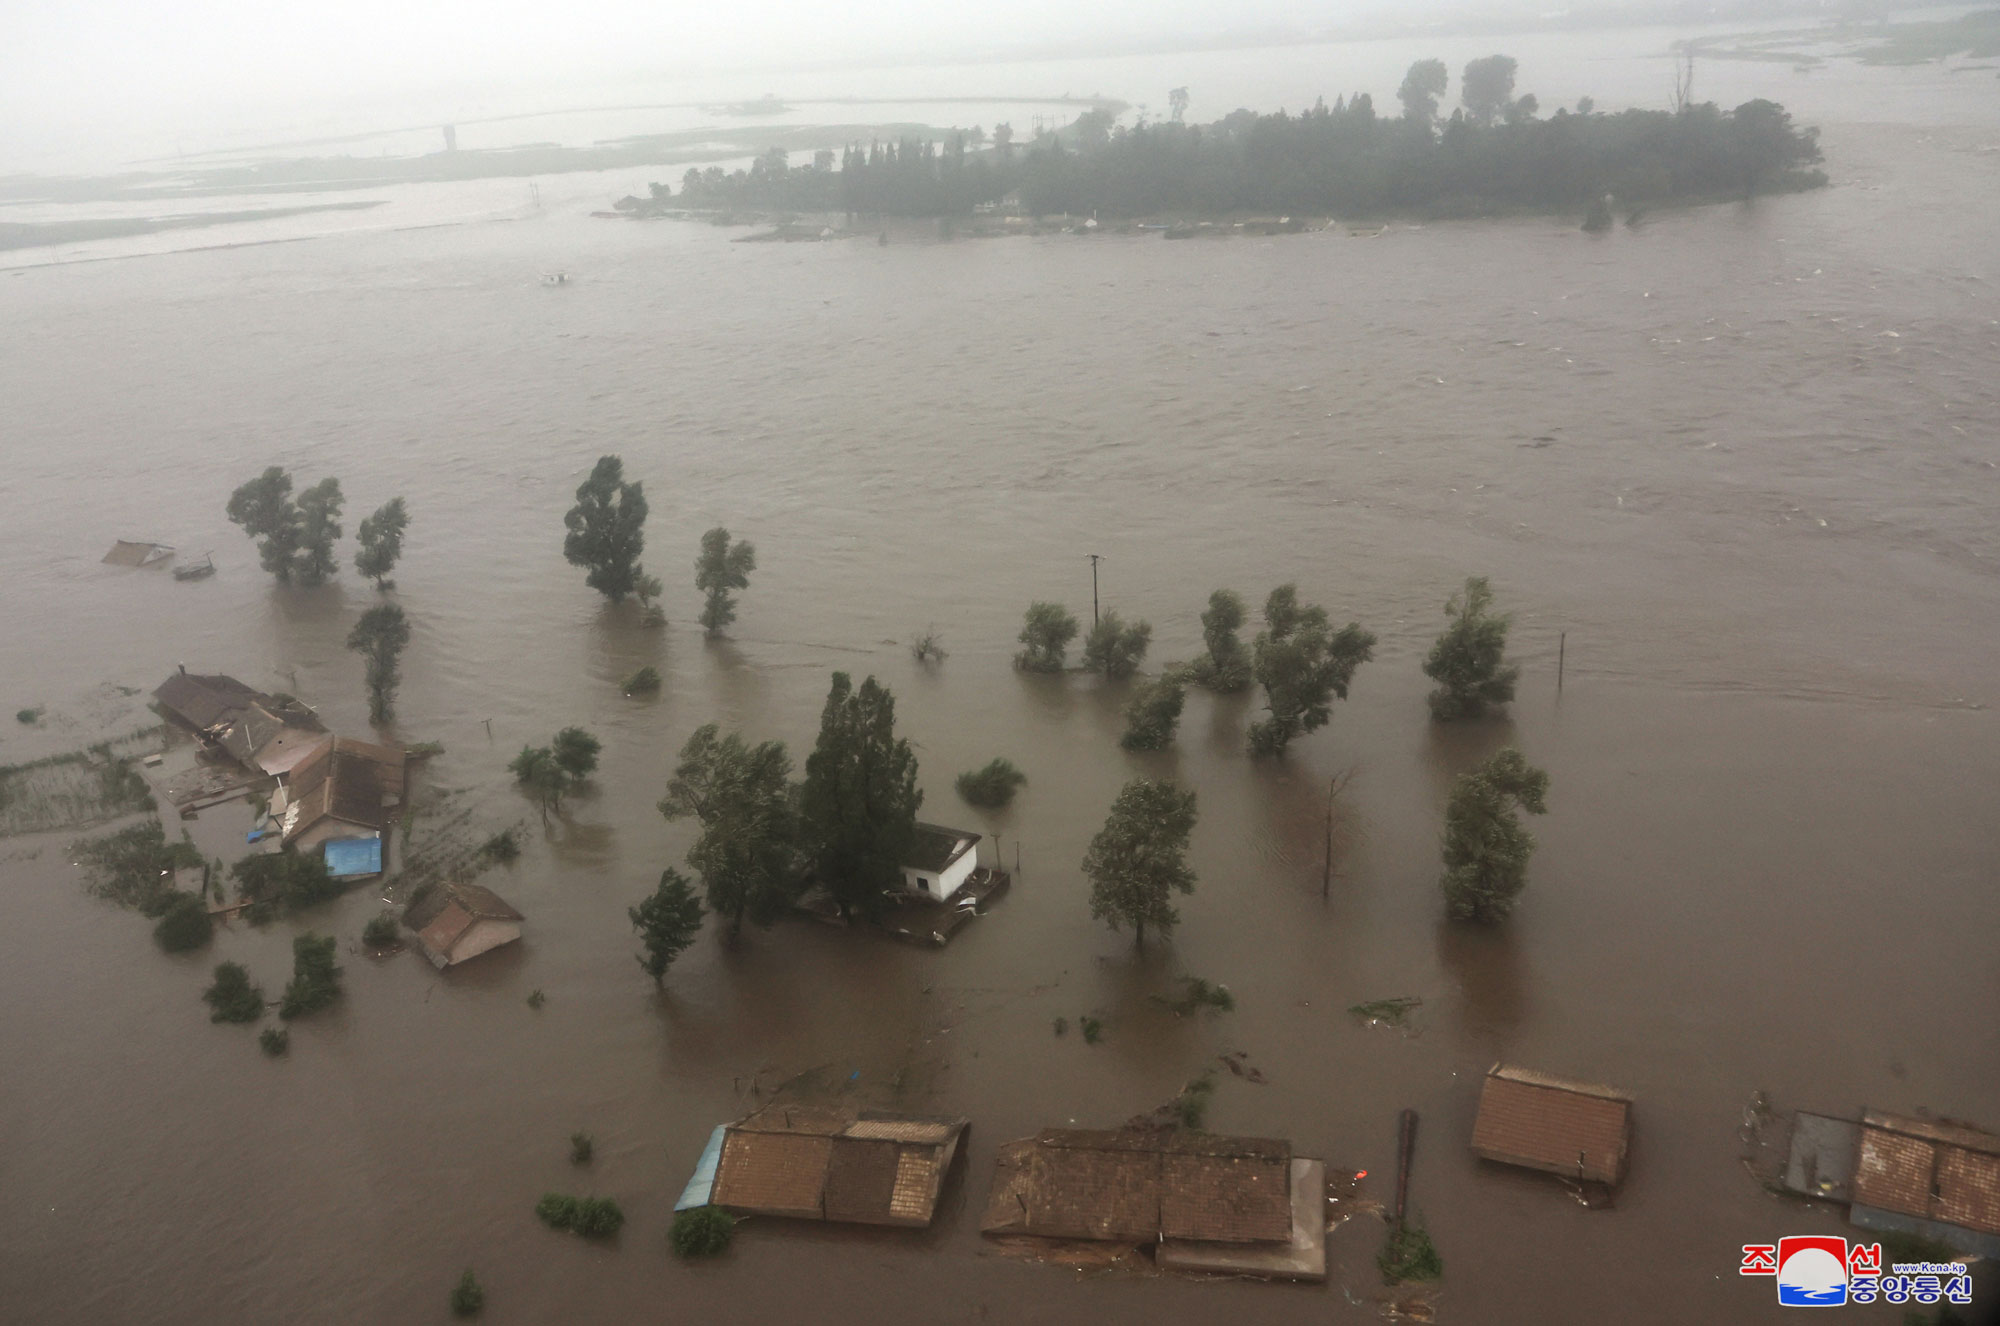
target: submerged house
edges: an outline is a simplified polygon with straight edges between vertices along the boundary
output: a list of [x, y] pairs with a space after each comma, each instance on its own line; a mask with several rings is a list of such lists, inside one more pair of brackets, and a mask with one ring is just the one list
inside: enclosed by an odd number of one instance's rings
[[444, 970], [520, 938], [524, 916], [489, 889], [477, 884], [459, 883], [442, 886], [411, 907], [405, 915], [405, 925], [416, 931], [418, 946], [434, 967]]
[[1289, 1141], [1148, 1129], [1099, 1130], [1051, 1129], [1002, 1147], [981, 1228], [988, 1235], [1155, 1245], [1158, 1264], [1172, 1268], [1310, 1280], [1325, 1279], [1324, 1161], [1294, 1156]]
[[978, 867], [977, 848], [981, 834], [918, 822], [902, 870], [905, 890], [913, 895], [937, 901], [948, 901], [964, 887]]
[[153, 696], [163, 715], [192, 732], [206, 748], [227, 755], [253, 773], [285, 775], [328, 738], [324, 725], [310, 708], [291, 696], [265, 694], [227, 675], [191, 674], [182, 669], [156, 689]]
[[735, 1212], [834, 1222], [925, 1228], [933, 1222], [943, 1186], [969, 1124], [966, 1119], [774, 1104], [736, 1123], [716, 1128], [677, 1209], [711, 1204]]
[[[404, 801], [406, 770], [404, 751], [349, 738], [323, 736], [284, 777], [270, 809], [280, 828], [283, 844], [302, 852], [310, 852], [343, 840], [372, 840], [378, 843]], [[379, 846], [374, 873], [381, 870]], [[341, 853], [329, 852], [329, 865]]]
[[1570, 1179], [1616, 1187], [1626, 1172], [1632, 1127], [1632, 1095], [1615, 1088], [1553, 1076], [1496, 1063], [1485, 1077], [1471, 1144], [1475, 1153], [1488, 1160], [1546, 1171]]
[[1794, 1122], [1785, 1184], [1808, 1196], [1850, 1203], [1849, 1221], [1862, 1229], [1920, 1235], [1982, 1257], [2000, 1258], [2000, 1135], [1955, 1123], [1863, 1110], [1859, 1122], [1800, 1112]]

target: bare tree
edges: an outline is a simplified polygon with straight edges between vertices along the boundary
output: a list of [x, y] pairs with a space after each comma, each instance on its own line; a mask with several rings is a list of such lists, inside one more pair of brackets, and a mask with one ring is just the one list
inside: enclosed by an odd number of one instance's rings
[[1686, 113], [1692, 105], [1691, 95], [1694, 78], [1695, 48], [1692, 41], [1675, 44], [1675, 82], [1672, 106], [1676, 115]]

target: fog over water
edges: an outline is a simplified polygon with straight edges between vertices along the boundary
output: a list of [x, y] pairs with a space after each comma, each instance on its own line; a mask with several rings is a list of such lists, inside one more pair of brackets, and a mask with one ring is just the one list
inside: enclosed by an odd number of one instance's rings
[[[1789, 1109], [1930, 1111], [2000, 1127], [2000, 685], [2000, 294], [2000, 86], [1990, 73], [1707, 63], [1697, 97], [1771, 96], [1822, 129], [1831, 189], [1656, 215], [1596, 238], [1552, 218], [1170, 244], [1145, 236], [739, 246], [737, 229], [590, 218], [648, 172], [497, 181], [389, 187], [378, 213], [23, 251], [0, 260], [0, 574], [0, 680], [14, 706], [50, 705], [43, 727], [0, 733], [0, 763], [61, 751], [144, 722], [143, 696], [179, 663], [302, 694], [341, 732], [368, 732], [360, 663], [342, 642], [375, 593], [351, 571], [319, 591], [275, 588], [222, 507], [264, 465], [343, 481], [349, 521], [400, 493], [414, 517], [396, 591], [414, 626], [393, 739], [439, 742], [414, 840], [463, 807], [482, 833], [526, 821], [529, 850], [486, 879], [529, 917], [523, 942], [442, 977], [411, 953], [374, 961], [354, 941], [380, 904], [367, 888], [297, 922], [224, 929], [209, 952], [163, 957], [137, 918], [86, 896], [63, 834], [1, 840], [0, 1319], [25, 1322], [432, 1321], [465, 1266], [488, 1287], [487, 1320], [1163, 1322], [1377, 1320], [1379, 1225], [1356, 1220], [1329, 1239], [1335, 1284], [1301, 1288], [1075, 1272], [998, 1257], [976, 1231], [998, 1144], [1048, 1125], [1113, 1126], [1238, 1049], [1269, 1082], [1220, 1077], [1210, 1128], [1283, 1138], [1388, 1192], [1399, 1108], [1423, 1115], [1413, 1192], [1448, 1269], [1438, 1320], [1470, 1323], [1783, 1321], [1767, 1286], [1735, 1275], [1740, 1244], [1844, 1229], [1840, 1212], [1775, 1201], [1740, 1166], [1737, 1130], [1756, 1090]], [[998, 834], [1024, 869], [1010, 895], [941, 952], [790, 920], [731, 949], [707, 931], [654, 995], [624, 914], [692, 839], [653, 810], [683, 740], [709, 721], [807, 753], [834, 668], [886, 682], [921, 764], [926, 817]], [[670, 1209], [711, 1127], [812, 1069], [859, 1101], [970, 1116], [970, 1153], [929, 1233], [751, 1224], [720, 1264], [689, 1267], [665, 1251]], [[1330, 725], [1275, 762], [1245, 756], [1255, 701], [1191, 695], [1174, 750], [1122, 753], [1124, 686], [1012, 670], [1021, 609], [1043, 597], [1089, 612], [1089, 553], [1101, 553], [1103, 604], [1154, 623], [1153, 664], [1194, 655], [1210, 589], [1260, 598], [1281, 581], [1382, 639]], [[1543, 102], [1664, 103], [1667, 33], [1106, 60], [809, 79], [784, 96], [1107, 95], [1156, 103], [1187, 82], [1198, 119], [1368, 87], [1385, 103], [1409, 59], [1512, 51]], [[1466, 1148], [1480, 1074], [1497, 1059], [1624, 1086], [1638, 1097], [1634, 1162], [1615, 1211], [1587, 1211], [1546, 1178], [1478, 1164]], [[1198, 793], [1194, 892], [1172, 942], [1145, 952], [1090, 920], [1079, 859], [1124, 780], [1168, 776]], [[1435, 840], [1451, 779], [1508, 742], [1552, 775], [1522, 907], [1491, 932], [1443, 924]], [[645, 564], [668, 583], [666, 630], [602, 603], [561, 556], [561, 515], [594, 459], [617, 451], [652, 503]], [[1492, 577], [1524, 676], [1509, 719], [1441, 730], [1427, 722], [1420, 662], [1463, 576]], [[347, 995], [274, 1062], [198, 1002], [213, 962], [235, 958], [275, 990], [297, 931], [339, 934]], [[575, 722], [605, 739], [599, 783], [544, 834], [504, 771], [513, 752]], [[690, 562], [715, 523], [756, 542], [759, 565], [728, 640], [702, 640]], [[616, 1196], [629, 1220], [615, 1247], [552, 1235], [529, 1212], [549, 1188]], [[121, 536], [216, 552], [217, 576], [194, 584], [96, 561]], [[999, 816], [965, 807], [951, 778], [1003, 754], [1030, 780]], [[1322, 902], [1320, 847], [1327, 780], [1347, 769], [1350, 848]], [[1235, 1013], [1179, 1020], [1152, 999], [1189, 974], [1229, 985]], [[1356, 1025], [1350, 1003], [1421, 995], [1415, 1035]], [[206, 850], [241, 850], [240, 806], [197, 822]], [[926, 672], [903, 642], [934, 622], [951, 656]], [[617, 681], [647, 663], [666, 677], [656, 701], [622, 698]], [[574, 1129], [598, 1139], [587, 1179], [566, 1163]], [[1050, 1028], [1101, 1016], [1101, 1045]]]

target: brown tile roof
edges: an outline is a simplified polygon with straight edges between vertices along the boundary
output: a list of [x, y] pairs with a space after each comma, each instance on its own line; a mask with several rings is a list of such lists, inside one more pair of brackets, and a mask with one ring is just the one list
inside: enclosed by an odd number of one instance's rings
[[965, 1121], [872, 1113], [857, 1120], [854, 1111], [822, 1106], [771, 1105], [726, 1129], [712, 1196], [714, 1204], [741, 1211], [867, 1224], [928, 1225], [933, 1218], [942, 1183], [966, 1126]]
[[804, 1135], [765, 1131], [731, 1130], [726, 1134], [718, 1165], [712, 1200], [716, 1205], [768, 1214], [824, 1218], [823, 1202], [831, 1151], [831, 1138], [824, 1135]]
[[1496, 1064], [1485, 1077], [1471, 1148], [1486, 1159], [1540, 1169], [1570, 1177], [1615, 1184], [1623, 1177], [1629, 1148], [1631, 1097], [1613, 1088], [1563, 1079]]
[[895, 1191], [899, 1161], [899, 1146], [893, 1141], [836, 1136], [829, 1140], [830, 1151], [825, 1178], [824, 1219], [868, 1223], [883, 1219], [889, 1214]]
[[291, 820], [286, 839], [294, 838], [327, 816], [378, 831], [389, 823], [388, 807], [400, 804], [404, 793], [405, 757], [401, 750], [341, 737], [322, 744], [294, 766], [286, 780], [287, 792], [299, 810]]
[[182, 672], [170, 676], [153, 694], [163, 708], [197, 730], [208, 728], [231, 714], [265, 698], [261, 693], [230, 676], [194, 674]]
[[944, 1121], [871, 1118], [864, 1114], [862, 1118], [845, 1128], [845, 1135], [858, 1138], [877, 1138], [895, 1141], [939, 1145], [949, 1141], [956, 1131], [954, 1123]]
[[2000, 1136], [1929, 1120], [1865, 1111], [1852, 1190], [1853, 1201], [1903, 1215], [1958, 1225], [1987, 1234], [2000, 1234]]
[[454, 903], [476, 918], [517, 921], [524, 920], [524, 916], [489, 889], [475, 883], [457, 883], [448, 887]]
[[443, 908], [419, 930], [419, 940], [428, 950], [442, 958], [448, 958], [453, 946], [477, 918], [454, 901], [447, 901]]
[[1031, 1234], [1046, 1237], [1144, 1243], [1167, 1237], [1223, 1242], [1253, 1242], [1288, 1239], [1290, 1231], [1290, 1146], [1282, 1141], [1146, 1131], [1047, 1130], [1036, 1138], [1002, 1148], [982, 1228], [987, 1233]]

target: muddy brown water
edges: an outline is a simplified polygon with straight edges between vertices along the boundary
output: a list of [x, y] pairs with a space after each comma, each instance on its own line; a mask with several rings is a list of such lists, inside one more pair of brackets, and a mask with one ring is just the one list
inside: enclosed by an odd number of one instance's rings
[[[42, 728], [6, 732], [0, 759], [27, 758], [138, 722], [140, 696], [179, 663], [301, 693], [343, 731], [367, 731], [359, 664], [341, 641], [372, 592], [353, 574], [314, 592], [275, 589], [221, 512], [228, 489], [271, 462], [345, 483], [349, 523], [397, 493], [414, 513], [397, 592], [415, 627], [394, 736], [446, 744], [425, 779], [489, 831], [530, 814], [503, 773], [518, 746], [579, 722], [606, 740], [598, 787], [490, 882], [529, 915], [525, 941], [451, 975], [358, 951], [368, 890], [295, 924], [225, 930], [209, 953], [162, 957], [138, 920], [87, 898], [58, 835], [0, 843], [8, 923], [0, 929], [0, 1317], [13, 1321], [428, 1321], [466, 1266], [488, 1287], [487, 1320], [1158, 1321], [1372, 1319], [1379, 1227], [1358, 1219], [1332, 1237], [1337, 1283], [1312, 1289], [1077, 1272], [998, 1258], [976, 1233], [996, 1144], [1048, 1124], [1115, 1125], [1237, 1049], [1269, 1082], [1220, 1075], [1210, 1127], [1282, 1137], [1389, 1192], [1398, 1108], [1423, 1114], [1413, 1195], [1447, 1264], [1440, 1319], [1472, 1323], [1777, 1319], [1768, 1286], [1736, 1276], [1738, 1244], [1843, 1225], [1761, 1192], [1737, 1162], [1742, 1111], [1759, 1088], [1785, 1107], [1927, 1109], [2000, 1126], [2000, 769], [1993, 648], [2000, 639], [2000, 321], [1990, 131], [1830, 126], [1832, 191], [1661, 216], [1596, 240], [1534, 220], [1179, 245], [1134, 238], [736, 247], [725, 230], [569, 217], [46, 268], [0, 281], [2, 679], [12, 706], [51, 705]], [[636, 967], [625, 912], [689, 842], [653, 811], [679, 743], [706, 721], [807, 750], [833, 668], [885, 680], [922, 762], [926, 816], [999, 834], [1022, 877], [993, 913], [936, 953], [793, 921], [727, 948], [708, 932], [657, 994]], [[1089, 614], [1088, 552], [1101, 553], [1104, 604], [1155, 624], [1154, 662], [1194, 653], [1207, 591], [1284, 582], [1382, 637], [1332, 724], [1275, 763], [1244, 756], [1249, 702], [1192, 697], [1173, 751], [1119, 751], [1121, 687], [1017, 675], [1008, 664], [1022, 606], [1048, 596]], [[664, 1248], [671, 1206], [709, 1130], [798, 1074], [857, 1101], [967, 1114], [973, 1143], [934, 1231], [906, 1235], [756, 1222], [717, 1265], [680, 1265]], [[1466, 1149], [1479, 1074], [1498, 1058], [1623, 1085], [1639, 1097], [1633, 1170], [1613, 1212], [1585, 1211], [1550, 1180], [1478, 1164]], [[1553, 776], [1530, 887], [1514, 920], [1486, 932], [1441, 923], [1434, 846], [1448, 780], [1510, 740]], [[1171, 942], [1145, 951], [1089, 920], [1078, 860], [1121, 782], [1145, 773], [1198, 791], [1197, 889]], [[653, 503], [646, 563], [669, 583], [667, 630], [600, 603], [559, 555], [562, 509], [592, 459], [617, 450]], [[1440, 731], [1426, 722], [1419, 662], [1453, 584], [1477, 571], [1513, 611], [1522, 691], [1507, 720]], [[274, 1063], [197, 1001], [213, 961], [239, 958], [273, 994], [304, 926], [342, 936], [347, 996]], [[728, 641], [700, 638], [690, 560], [712, 523], [756, 541], [760, 565]], [[529, 1213], [549, 1188], [614, 1195], [630, 1219], [613, 1247], [550, 1234]], [[210, 581], [97, 564], [117, 536], [217, 551]], [[1030, 776], [1013, 808], [989, 817], [956, 801], [951, 776], [1000, 753]], [[1190, 974], [1229, 985], [1237, 1011], [1178, 1020], [1150, 998]], [[1351, 847], [1321, 899], [1323, 788], [1345, 769]], [[1347, 1004], [1421, 995], [1415, 1035], [1356, 1025]], [[951, 657], [925, 672], [902, 643], [935, 622]], [[657, 700], [621, 698], [616, 680], [650, 662], [667, 680]], [[203, 816], [204, 845], [242, 842], [238, 808]], [[1051, 1030], [1086, 1013], [1105, 1021], [1101, 1045]], [[586, 1175], [565, 1159], [573, 1129], [597, 1136]]]

